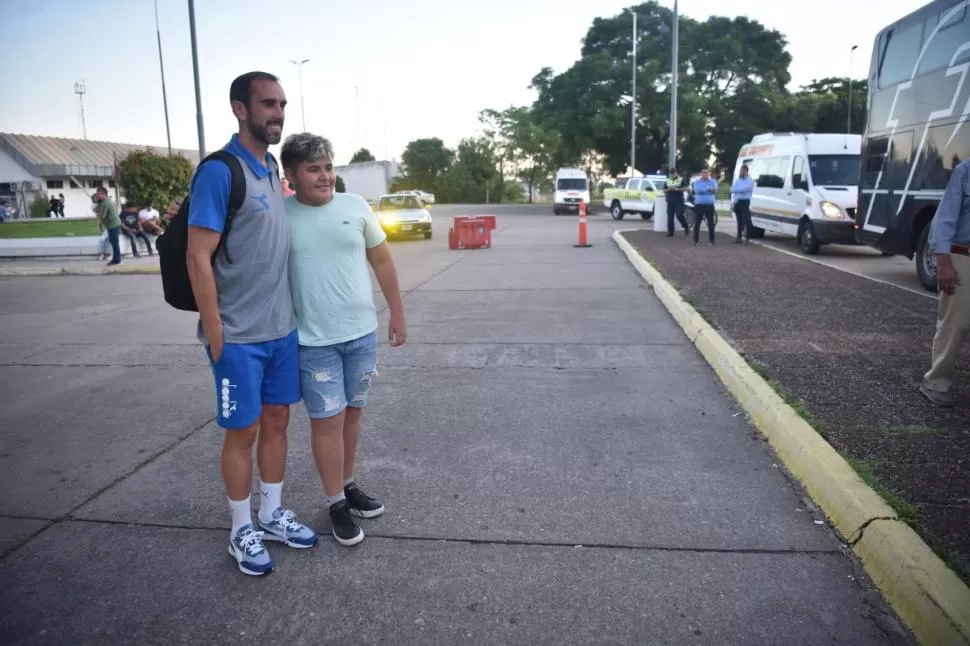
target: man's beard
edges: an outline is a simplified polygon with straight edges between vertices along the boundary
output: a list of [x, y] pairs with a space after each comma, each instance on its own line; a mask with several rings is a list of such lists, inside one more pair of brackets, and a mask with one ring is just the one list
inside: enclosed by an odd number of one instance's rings
[[[250, 131], [254, 138], [267, 145], [274, 145], [280, 143], [282, 136], [282, 121], [270, 121], [265, 124], [250, 124]], [[280, 125], [280, 135], [276, 136], [271, 136], [268, 131], [270, 125]]]

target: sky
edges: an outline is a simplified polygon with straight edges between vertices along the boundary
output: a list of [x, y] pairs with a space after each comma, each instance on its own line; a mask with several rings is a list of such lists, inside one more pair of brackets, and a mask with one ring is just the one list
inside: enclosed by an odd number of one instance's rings
[[[355, 150], [365, 145], [378, 158], [399, 158], [409, 140], [437, 136], [450, 146], [477, 132], [479, 110], [531, 103], [536, 95], [528, 87], [533, 76], [545, 65], [564, 72], [579, 57], [582, 39], [595, 17], [611, 17], [633, 3], [628, 0], [408, 0], [195, 0], [195, 15], [206, 151], [220, 147], [238, 129], [227, 100], [231, 79], [254, 68], [279, 75], [289, 101], [284, 135], [302, 131], [300, 75], [294, 61], [309, 59], [301, 68], [306, 129], [332, 139], [338, 164], [347, 162]], [[4, 97], [0, 104], [0, 132], [82, 138], [82, 129], [75, 83], [83, 80], [85, 121], [88, 139], [166, 146], [166, 137], [153, 0], [0, 0]], [[793, 90], [815, 78], [850, 75], [865, 78], [875, 35], [884, 26], [922, 6], [925, 0], [878, 0], [879, 12], [872, 11], [877, 0], [815, 0], [799, 3], [770, 0], [680, 0], [680, 13], [702, 21], [711, 15], [745, 15], [783, 33], [789, 44]], [[176, 148], [199, 148], [187, 0], [158, 0], [158, 21], [161, 34], [172, 144]]]

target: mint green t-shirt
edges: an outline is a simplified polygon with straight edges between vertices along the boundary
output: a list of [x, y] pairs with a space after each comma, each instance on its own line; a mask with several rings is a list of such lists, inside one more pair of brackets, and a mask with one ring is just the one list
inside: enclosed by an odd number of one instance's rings
[[300, 344], [307, 346], [326, 346], [354, 340], [375, 331], [378, 324], [369, 264], [365, 252], [387, 239], [375, 214], [363, 198], [355, 194], [337, 193], [327, 205], [316, 207], [300, 204], [295, 195], [285, 198], [290, 234], [289, 279], [293, 300]]

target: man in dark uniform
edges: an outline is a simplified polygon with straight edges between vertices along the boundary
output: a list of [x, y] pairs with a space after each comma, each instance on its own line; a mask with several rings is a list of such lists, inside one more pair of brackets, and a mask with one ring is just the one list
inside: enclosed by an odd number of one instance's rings
[[677, 169], [671, 169], [666, 184], [665, 192], [667, 209], [667, 237], [673, 237], [675, 229], [674, 222], [675, 216], [684, 230], [686, 236], [689, 232], [689, 227], [684, 216], [684, 203], [685, 193], [689, 188], [686, 178], [681, 178], [678, 173]]

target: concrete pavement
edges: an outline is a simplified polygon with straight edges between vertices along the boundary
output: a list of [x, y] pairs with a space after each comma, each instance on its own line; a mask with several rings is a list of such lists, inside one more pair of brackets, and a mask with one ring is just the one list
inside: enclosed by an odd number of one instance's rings
[[279, 570], [262, 580], [242, 576], [224, 551], [229, 517], [217, 469], [221, 432], [214, 426], [209, 371], [193, 336], [194, 316], [164, 306], [157, 276], [0, 278], [0, 370], [4, 385], [0, 415], [0, 568], [6, 588], [0, 604], [0, 641], [7, 643], [233, 643], [250, 638], [291, 639], [293, 643], [496, 644], [670, 643], [675, 644], [815, 643], [877, 644], [909, 643], [844, 549], [787, 477], [700, 356], [608, 237], [632, 223], [590, 218], [590, 249], [575, 249], [576, 218], [502, 213], [492, 250], [449, 252], [438, 207], [434, 240], [394, 243], [409, 323], [409, 345], [391, 350], [382, 319], [379, 375], [372, 389], [357, 477], [389, 510], [383, 518], [362, 524], [368, 537], [357, 549], [342, 548], [332, 540], [308, 446], [308, 421], [301, 405], [294, 407], [285, 501], [324, 535], [314, 550], [297, 551], [270, 545]]

